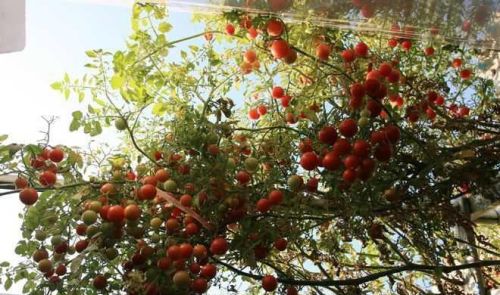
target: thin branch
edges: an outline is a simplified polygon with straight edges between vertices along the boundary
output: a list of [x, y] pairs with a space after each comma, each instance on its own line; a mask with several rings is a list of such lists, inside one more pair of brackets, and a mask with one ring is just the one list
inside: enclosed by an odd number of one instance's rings
[[[495, 266], [500, 265], [500, 260], [485, 260], [471, 263], [453, 266], [433, 265], [427, 265], [413, 264], [397, 267], [384, 271], [353, 279], [337, 280], [322, 280], [318, 281], [286, 279], [278, 278], [277, 281], [281, 283], [291, 285], [314, 286], [342, 286], [363, 284], [387, 276], [398, 273], [410, 271], [414, 271], [427, 273], [429, 271], [438, 271], [444, 273], [448, 273], [459, 270], [489, 266]], [[256, 280], [261, 280], [263, 276], [242, 271], [235, 267], [216, 258], [212, 258], [215, 262], [224, 266], [230, 270], [241, 275], [252, 278]]]

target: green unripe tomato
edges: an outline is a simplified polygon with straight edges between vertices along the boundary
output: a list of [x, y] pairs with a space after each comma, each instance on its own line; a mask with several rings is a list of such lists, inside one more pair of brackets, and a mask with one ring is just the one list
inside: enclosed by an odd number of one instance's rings
[[245, 158], [244, 164], [247, 171], [252, 173], [253, 172], [257, 171], [257, 170], [259, 166], [259, 162], [256, 158], [250, 157], [246, 159]]
[[156, 217], [152, 218], [150, 222], [150, 226], [154, 229], [155, 229], [155, 230], [160, 228], [163, 222], [162, 219], [158, 218], [159, 217]]
[[300, 190], [303, 184], [303, 180], [300, 176], [296, 175], [293, 175], [288, 178], [287, 183], [291, 190], [296, 191]]
[[368, 125], [369, 123], [369, 121], [368, 117], [362, 117], [358, 120], [358, 124], [360, 127], [364, 127]]
[[91, 225], [87, 227], [86, 233], [88, 238], [92, 238], [93, 237], [98, 233], [100, 232], [100, 228], [98, 226], [94, 225]]
[[53, 260], [56, 261], [60, 261], [64, 259], [64, 254], [62, 253], [54, 253], [53, 256]]
[[171, 179], [168, 179], [163, 185], [165, 191], [168, 192], [173, 192], [177, 190], [177, 185], [175, 181]]
[[69, 246], [67, 252], [67, 253], [71, 255], [75, 253], [76, 251], [75, 247], [73, 246]]
[[60, 244], [64, 242], [63, 238], [59, 235], [54, 235], [51, 239], [51, 245], [55, 246]]
[[362, 117], [366, 117], [366, 118], [370, 116], [370, 112], [366, 109], [364, 109], [360, 112], [360, 116]]
[[227, 167], [228, 169], [232, 169], [236, 168], [236, 163], [235, 159], [231, 158], [228, 158], [227, 163]]
[[104, 235], [108, 236], [112, 234], [114, 230], [114, 226], [113, 224], [109, 222], [105, 222], [100, 226], [100, 230]]
[[41, 230], [36, 230], [35, 234], [35, 238], [40, 241], [44, 241], [47, 237], [47, 235], [45, 231]]
[[136, 169], [138, 176], [142, 176], [146, 174], [148, 170], [147, 166], [143, 164], [138, 164], [140, 165], [137, 165]]
[[127, 127], [127, 122], [122, 118], [117, 118], [114, 123], [116, 128], [121, 131], [125, 130]]
[[95, 223], [97, 220], [97, 214], [95, 211], [89, 210], [87, 210], [83, 212], [82, 217], [83, 222], [87, 225], [91, 225]]
[[161, 238], [159, 234], [155, 233], [154, 232], [151, 236], [151, 238], [150, 238], [152, 243], [156, 243], [160, 242]]
[[99, 212], [100, 211], [102, 207], [102, 203], [99, 201], [92, 201], [89, 206], [89, 210], [96, 212]]
[[119, 170], [113, 170], [112, 175], [112, 179], [115, 180], [121, 180], [123, 176], [123, 173]]

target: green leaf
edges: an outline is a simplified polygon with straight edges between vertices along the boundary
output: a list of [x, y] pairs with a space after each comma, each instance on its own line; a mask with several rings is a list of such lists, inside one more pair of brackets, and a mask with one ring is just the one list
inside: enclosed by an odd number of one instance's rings
[[165, 33], [169, 32], [172, 28], [172, 25], [166, 22], [163, 22], [159, 24], [158, 28], [161, 33]]
[[77, 255], [79, 256], [75, 257], [71, 263], [70, 268], [71, 272], [77, 272], [80, 267], [84, 256], [82, 255]]
[[52, 89], [56, 90], [60, 90], [58, 91], [62, 90], [62, 86], [63, 86], [61, 82], [55, 82], [50, 85]]
[[83, 116], [82, 112], [80, 111], [74, 111], [72, 114], [73, 118], [77, 120], [81, 120]]
[[81, 125], [79, 121], [77, 120], [72, 120], [72, 122], [70, 124], [69, 130], [71, 131], [75, 131], [79, 129]]
[[70, 90], [69, 88], [65, 88], [64, 92], [64, 96], [66, 100], [68, 100], [70, 95]]
[[195, 52], [199, 51], [199, 47], [194, 45], [190, 45], [189, 47], [192, 51], [192, 52], [196, 53]]
[[0, 267], [6, 267], [10, 266], [10, 263], [6, 261], [5, 261], [1, 263], [0, 262]]
[[36, 285], [32, 280], [28, 280], [23, 287], [23, 288], [22, 292], [25, 294], [30, 293], [30, 291], [32, 291], [36, 286]]
[[16, 247], [15, 249], [15, 253], [19, 255], [21, 255], [25, 254], [26, 248], [27, 248], [25, 242], [24, 244], [22, 240]]
[[68, 74], [69, 73], [65, 73], [64, 78], [64, 82], [69, 84], [70, 82], [70, 78]]
[[102, 128], [100, 122], [96, 121], [94, 122], [93, 123], [93, 128], [91, 128], [89, 133], [91, 136], [95, 136], [101, 134], [102, 132]]
[[153, 107], [152, 113], [155, 115], [160, 116], [164, 114], [167, 109], [165, 103], [157, 102]]
[[8, 135], [0, 135], [0, 142], [1, 142], [7, 139], [8, 137]]
[[84, 133], [89, 134], [91, 132], [92, 128], [91, 124], [90, 123], [86, 123], [84, 126]]
[[124, 82], [123, 76], [122, 76], [119, 74], [115, 74], [111, 79], [111, 87], [114, 89], [120, 89]]
[[103, 100], [96, 97], [95, 96], [94, 100], [98, 105], [102, 106], [106, 106], [105, 100], [104, 102]]
[[93, 50], [89, 50], [85, 52], [87, 56], [93, 58], [97, 57], [97, 55], [95, 51]]
[[9, 276], [5, 282], [4, 286], [5, 290], [7, 290], [8, 291], [11, 287], [13, 283], [12, 279]]

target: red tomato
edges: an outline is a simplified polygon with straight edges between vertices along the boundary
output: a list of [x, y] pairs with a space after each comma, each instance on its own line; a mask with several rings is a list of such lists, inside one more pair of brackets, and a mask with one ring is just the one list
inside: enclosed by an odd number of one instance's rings
[[271, 52], [273, 56], [277, 59], [279, 59], [286, 58], [289, 54], [290, 48], [287, 42], [283, 40], [279, 39], [280, 40], [274, 40], [272, 43], [271, 48]]
[[343, 121], [342, 121], [339, 127], [339, 131], [343, 136], [348, 137], [352, 137], [357, 133], [358, 129], [357, 125], [355, 120], [351, 119], [347, 119]]
[[193, 252], [193, 247], [191, 244], [187, 243], [184, 243], [179, 246], [179, 249], [181, 257], [186, 259], [190, 258]]
[[316, 48], [316, 55], [318, 59], [323, 60], [328, 60], [329, 56], [331, 52], [331, 49], [329, 45], [322, 43], [320, 43]]
[[33, 205], [38, 199], [38, 193], [35, 189], [31, 188], [24, 188], [19, 194], [19, 198], [22, 203], [26, 205]]
[[412, 45], [411, 41], [407, 40], [403, 41], [401, 44], [401, 46], [405, 51], [409, 51], [411, 49]]
[[181, 204], [186, 207], [190, 207], [192, 202], [192, 196], [188, 194], [185, 194], [181, 196], [180, 199], [179, 198]]
[[209, 279], [215, 277], [216, 273], [216, 266], [212, 264], [207, 264], [202, 267], [200, 272], [200, 276]]
[[176, 260], [181, 258], [182, 256], [180, 247], [177, 245], [171, 245], [167, 250], [167, 256], [172, 260]]
[[227, 34], [232, 36], [233, 34], [234, 36], [235, 31], [235, 27], [231, 24], [227, 24], [225, 30], [226, 28], [226, 32]]
[[281, 103], [283, 107], [286, 107], [284, 108], [288, 107], [291, 99], [292, 98], [288, 95], [284, 95], [281, 99]]
[[109, 209], [107, 211], [107, 218], [109, 221], [116, 222], [120, 222], [124, 220], [125, 216], [124, 208], [122, 206], [118, 205], [116, 205], [109, 207]]
[[381, 85], [379, 81], [375, 79], [367, 79], [364, 84], [364, 89], [367, 91], [365, 92], [371, 96], [372, 96], [379, 90], [380, 86]]
[[239, 171], [236, 176], [236, 178], [240, 184], [247, 184], [250, 180], [250, 174], [248, 172], [244, 171]]
[[472, 74], [472, 71], [469, 69], [464, 69], [460, 71], [460, 76], [463, 80], [467, 80], [471, 78]]
[[282, 251], [284, 251], [286, 248], [288, 243], [286, 239], [282, 238], [278, 238], [274, 243], [274, 246], [277, 250]]
[[249, 110], [248, 117], [252, 120], [258, 120], [260, 117], [260, 115], [257, 109], [256, 108], [252, 108]]
[[41, 185], [46, 186], [51, 186], [55, 184], [57, 179], [55, 174], [51, 171], [45, 171], [41, 173], [39, 177], [39, 182], [40, 180]]
[[357, 140], [356, 140], [353, 146], [353, 154], [361, 158], [366, 157], [370, 154], [371, 148], [370, 144], [365, 140], [361, 139]]
[[215, 239], [211, 242], [210, 248], [210, 252], [215, 255], [223, 255], [228, 251], [229, 247], [229, 246], [227, 242], [224, 238], [220, 237]]
[[124, 210], [124, 215], [127, 220], [137, 220], [140, 218], [141, 214], [141, 210], [138, 206], [134, 204], [129, 204], [131, 205], [127, 205]]
[[452, 62], [452, 67], [457, 68], [461, 67], [462, 63], [462, 60], [458, 58], [455, 58]]
[[343, 162], [345, 167], [354, 170], [360, 163], [360, 159], [358, 156], [354, 155], [348, 155], [344, 160]]
[[341, 163], [339, 155], [337, 152], [333, 151], [334, 152], [329, 152], [326, 154], [325, 155], [322, 160], [322, 164], [324, 168], [331, 171], [335, 170], [339, 167]]
[[342, 51], [341, 55], [345, 63], [350, 63], [354, 61], [356, 57], [355, 52], [353, 49], [347, 49], [343, 51]]
[[62, 161], [64, 157], [64, 151], [60, 148], [55, 148], [49, 152], [49, 159], [52, 161], [57, 163]]
[[384, 128], [384, 131], [387, 139], [393, 144], [399, 141], [400, 137], [400, 131], [398, 127], [394, 125], [389, 125]]
[[157, 193], [157, 190], [155, 186], [151, 184], [145, 184], [139, 189], [138, 198], [141, 200], [150, 200], [154, 199]]
[[15, 187], [18, 189], [23, 189], [27, 187], [28, 187], [29, 184], [26, 178], [22, 177], [17, 177], [15, 181]]
[[268, 199], [264, 198], [261, 199], [260, 198], [256, 204], [256, 207], [259, 212], [264, 213], [268, 212], [271, 208], [272, 204], [271, 203]]
[[435, 51], [433, 47], [426, 47], [424, 51], [426, 56], [431, 56], [433, 55]]
[[282, 22], [276, 19], [271, 19], [267, 24], [267, 32], [270, 36], [274, 37], [278, 37], [281, 36], [284, 30], [284, 26]]
[[355, 181], [357, 176], [355, 171], [351, 169], [345, 169], [342, 175], [344, 181], [348, 183], [351, 183]]
[[366, 57], [368, 54], [368, 46], [363, 42], [361, 42], [357, 44], [354, 49], [356, 56], [362, 57]]
[[352, 97], [361, 98], [365, 95], [365, 90], [364, 86], [360, 83], [355, 83], [350, 86], [350, 93]]
[[379, 72], [382, 76], [387, 77], [392, 71], [392, 65], [388, 63], [382, 63], [379, 67]]
[[337, 134], [336, 129], [332, 126], [324, 126], [319, 132], [318, 134], [318, 138], [320, 142], [327, 144], [333, 145], [337, 139]]
[[251, 64], [257, 60], [257, 56], [255, 51], [250, 49], [246, 51], [244, 55], [244, 59], [246, 62]]
[[272, 89], [272, 97], [278, 99], [283, 97], [285, 92], [283, 88], [279, 86], [274, 86]]
[[208, 284], [206, 279], [202, 278], [198, 278], [194, 280], [191, 285], [191, 289], [196, 293], [204, 293], [206, 292], [208, 288]]
[[270, 275], [267, 275], [262, 278], [262, 286], [265, 291], [271, 292], [277, 289], [277, 281], [275, 277]]
[[317, 155], [313, 152], [307, 152], [303, 154], [302, 155], [300, 159], [300, 165], [306, 170], [314, 170], [318, 166], [318, 162], [319, 160]]
[[335, 152], [339, 155], [343, 155], [348, 153], [351, 149], [351, 145], [349, 141], [345, 139], [341, 138], [337, 140], [333, 147], [334, 152]]
[[267, 112], [267, 107], [264, 105], [259, 105], [257, 108], [258, 113], [261, 115], [265, 115]]
[[392, 48], [396, 47], [398, 44], [397, 40], [395, 39], [389, 39], [388, 42], [388, 46]]
[[283, 198], [283, 193], [279, 190], [274, 190], [270, 192], [268, 196], [268, 199], [272, 206], [273, 205], [278, 205], [281, 203], [282, 203], [284, 196]]
[[256, 38], [258, 34], [257, 30], [253, 27], [252, 27], [248, 29], [247, 36], [250, 39], [254, 39]]

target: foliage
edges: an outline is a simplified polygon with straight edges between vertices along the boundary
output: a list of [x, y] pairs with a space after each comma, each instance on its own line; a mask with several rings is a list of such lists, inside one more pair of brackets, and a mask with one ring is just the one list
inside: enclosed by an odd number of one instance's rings
[[[211, 31], [173, 41], [166, 38], [170, 27], [164, 7], [136, 4], [133, 11], [132, 32], [125, 50], [112, 53], [101, 50], [88, 50], [88, 74], [78, 80], [67, 76], [51, 85], [68, 99], [76, 98], [87, 108], [74, 111], [70, 130], [96, 136], [110, 126], [124, 135], [122, 151], [110, 154], [88, 153], [63, 147], [64, 161], [52, 161], [56, 145], [0, 146], [1, 173], [16, 173], [41, 192], [34, 206], [28, 206], [23, 215], [23, 237], [15, 252], [29, 259], [19, 266], [0, 265], [7, 290], [13, 281], [26, 280], [24, 293], [43, 294], [50, 290], [65, 294], [87, 294], [127, 292], [131, 294], [188, 294], [197, 288], [189, 282], [199, 277], [229, 292], [242, 281], [253, 283], [269, 273], [278, 277], [280, 291], [292, 286], [318, 294], [417, 294], [433, 283], [444, 294], [460, 294], [464, 277], [456, 270], [478, 268], [491, 284], [499, 265], [497, 244], [484, 243], [492, 260], [464, 262], [474, 249], [457, 240], [452, 227], [459, 226], [474, 234], [474, 226], [466, 215], [449, 202], [473, 193], [494, 200], [499, 194], [489, 189], [498, 179], [499, 108], [492, 81], [464, 72], [476, 68], [475, 53], [437, 40], [431, 56], [418, 43], [405, 50], [408, 40], [396, 32], [394, 49], [383, 36], [369, 36], [316, 25], [309, 20], [287, 24], [280, 38], [265, 30], [270, 22], [286, 25], [269, 14], [251, 15], [236, 10], [220, 16], [200, 17]], [[205, 245], [209, 255], [175, 257], [173, 245]], [[180, 58], [171, 58], [174, 48], [185, 41], [205, 37], [207, 41], [203, 46], [190, 46], [179, 52]], [[112, 217], [115, 207], [131, 209], [137, 203], [140, 217]], [[46, 269], [30, 257], [45, 248], [52, 265]], [[279, 38], [289, 47], [284, 58], [276, 59], [275, 43]], [[187, 283], [180, 278], [182, 269], [191, 269], [194, 264], [203, 265], [201, 274], [191, 270]], [[220, 269], [214, 280], [204, 272], [210, 263]], [[46, 183], [46, 171], [57, 171], [57, 184]], [[226, 252], [213, 245], [219, 238], [230, 243]], [[358, 83], [367, 95], [353, 95], [352, 85]], [[335, 130], [335, 139], [321, 134], [329, 126]], [[326, 165], [326, 157], [336, 157], [338, 168]], [[236, 26], [236, 34], [228, 34], [227, 22]], [[260, 31], [255, 39], [247, 37], [254, 27]], [[346, 122], [354, 123], [355, 134], [349, 134]], [[276, 85], [282, 87], [286, 97], [275, 94]], [[248, 289], [249, 294], [262, 292], [259, 286]], [[63, 264], [68, 273], [53, 274]], [[363, 41], [369, 50], [366, 55], [359, 49]], [[345, 51], [354, 54], [353, 61], [346, 61]], [[451, 67], [453, 59], [460, 59], [462, 66]], [[150, 199], [147, 185], [152, 184], [155, 191]], [[283, 201], [275, 199], [277, 190], [283, 194]], [[283, 252], [277, 243], [287, 241]], [[340, 142], [349, 143], [344, 153]], [[107, 279], [101, 292], [102, 275]], [[171, 265], [162, 269], [165, 258]], [[357, 146], [366, 143], [367, 151]]]

